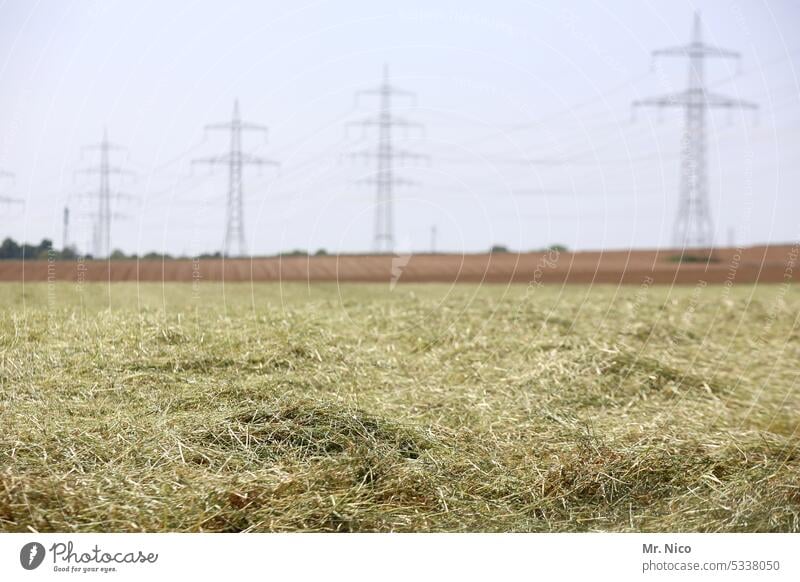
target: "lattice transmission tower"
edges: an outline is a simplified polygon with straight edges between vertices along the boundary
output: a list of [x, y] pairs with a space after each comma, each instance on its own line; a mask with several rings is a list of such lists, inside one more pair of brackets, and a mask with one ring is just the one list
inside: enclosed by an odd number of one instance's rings
[[242, 132], [248, 130], [260, 131], [266, 134], [268, 127], [242, 121], [240, 116], [238, 99], [234, 102], [233, 116], [231, 122], [206, 125], [206, 130], [230, 130], [230, 151], [226, 154], [205, 158], [195, 159], [192, 163], [198, 163], [227, 166], [229, 171], [229, 181], [227, 199], [226, 223], [223, 246], [223, 256], [232, 256], [232, 250], [235, 243], [238, 247], [238, 256], [247, 255], [244, 221], [243, 180], [243, 169], [244, 165], [269, 166], [279, 166], [278, 162], [255, 156], [242, 151]]
[[[2, 195], [0, 195], [0, 204], [5, 205], [17, 205], [15, 204], [23, 205], [24, 201], [18, 198]], [[7, 179], [13, 181], [15, 177], [13, 173], [5, 171], [0, 170], [0, 179]]]
[[108, 258], [111, 253], [111, 227], [113, 219], [126, 218], [126, 215], [112, 211], [112, 198], [118, 201], [135, 198], [129, 194], [112, 190], [110, 184], [110, 175], [131, 175], [133, 172], [111, 164], [110, 157], [112, 152], [127, 151], [124, 147], [111, 143], [108, 139], [108, 131], [104, 129], [103, 137], [101, 143], [84, 146], [83, 150], [99, 151], [99, 165], [79, 170], [83, 173], [99, 175], [99, 185], [98, 190], [85, 193], [84, 196], [91, 198], [97, 198], [97, 212], [90, 215], [95, 219], [92, 234], [93, 258]]
[[390, 85], [388, 65], [384, 65], [382, 82], [377, 88], [358, 92], [355, 99], [365, 95], [377, 96], [379, 100], [379, 111], [377, 116], [354, 123], [364, 128], [378, 128], [378, 140], [376, 148], [353, 153], [352, 157], [370, 158], [376, 160], [376, 170], [374, 176], [359, 181], [376, 186], [375, 220], [373, 246], [375, 252], [393, 252], [395, 240], [394, 231], [394, 186], [411, 185], [416, 183], [395, 175], [395, 162], [399, 160], [427, 159], [427, 156], [395, 148], [393, 142], [393, 128], [422, 128], [421, 124], [409, 121], [392, 113], [393, 97], [406, 97], [415, 98], [414, 94]]
[[688, 88], [682, 92], [636, 101], [633, 106], [680, 107], [685, 110], [685, 125], [681, 156], [681, 171], [678, 210], [673, 229], [673, 244], [679, 248], [713, 248], [713, 225], [710, 207], [706, 152], [707, 148], [706, 133], [706, 111], [713, 108], [739, 108], [756, 109], [756, 104], [708, 92], [704, 82], [704, 59], [711, 57], [740, 59], [740, 53], [703, 43], [700, 14], [695, 12], [692, 37], [690, 44], [653, 51], [653, 56], [676, 56], [689, 58], [689, 71]]
[[[1, 195], [0, 196], [0, 204], [24, 204], [24, 201], [22, 199]], [[15, 176], [13, 173], [5, 171], [0, 170], [0, 179], [14, 180]]]

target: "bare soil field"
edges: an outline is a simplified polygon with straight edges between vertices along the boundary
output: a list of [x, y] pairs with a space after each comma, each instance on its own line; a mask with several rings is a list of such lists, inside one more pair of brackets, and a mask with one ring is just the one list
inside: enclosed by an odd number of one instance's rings
[[711, 263], [696, 258], [709, 255], [709, 251], [694, 251], [691, 260], [679, 261], [680, 252], [673, 250], [626, 250], [618, 251], [467, 254], [355, 255], [196, 260], [46, 261], [0, 261], [0, 281], [141, 281], [145, 282], [240, 281], [319, 281], [408, 283], [413, 282], [572, 283], [637, 284], [695, 284], [700, 281], [712, 284], [792, 281], [798, 279], [794, 267], [800, 253], [800, 244], [790, 245], [714, 249]]

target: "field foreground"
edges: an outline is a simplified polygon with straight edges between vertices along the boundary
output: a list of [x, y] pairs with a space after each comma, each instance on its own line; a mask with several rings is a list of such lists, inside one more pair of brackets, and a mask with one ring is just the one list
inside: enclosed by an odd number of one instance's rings
[[800, 393], [798, 383], [800, 293], [792, 286], [570, 287], [406, 285], [262, 284], [26, 284], [0, 285], [0, 531], [800, 531]]

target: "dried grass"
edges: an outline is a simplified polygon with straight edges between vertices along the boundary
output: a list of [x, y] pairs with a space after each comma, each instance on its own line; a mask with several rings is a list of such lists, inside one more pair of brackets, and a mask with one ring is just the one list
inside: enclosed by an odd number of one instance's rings
[[795, 289], [660, 289], [566, 288], [400, 286], [390, 293], [384, 286], [227, 286], [149, 285], [46, 286], [0, 287], [0, 531], [800, 531], [800, 399], [797, 368], [800, 340], [795, 324], [800, 298]]

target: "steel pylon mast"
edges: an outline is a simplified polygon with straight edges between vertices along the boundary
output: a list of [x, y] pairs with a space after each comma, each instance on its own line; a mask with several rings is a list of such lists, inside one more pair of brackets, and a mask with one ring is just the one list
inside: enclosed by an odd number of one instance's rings
[[232, 120], [228, 123], [211, 124], [206, 126], [206, 130], [225, 130], [230, 131], [230, 151], [226, 154], [193, 160], [193, 163], [200, 163], [214, 165], [224, 165], [228, 167], [229, 175], [226, 216], [226, 223], [223, 246], [223, 256], [232, 256], [232, 251], [234, 244], [238, 246], [238, 256], [246, 256], [246, 242], [244, 224], [243, 180], [243, 165], [272, 166], [278, 166], [277, 162], [242, 152], [242, 132], [246, 130], [260, 131], [266, 134], [267, 127], [242, 121], [239, 110], [238, 98], [234, 103]]
[[111, 190], [110, 179], [111, 174], [122, 175], [129, 175], [133, 172], [111, 164], [110, 158], [111, 152], [125, 151], [124, 147], [111, 143], [108, 139], [108, 131], [104, 129], [102, 141], [97, 144], [84, 146], [84, 150], [99, 151], [99, 165], [80, 170], [83, 173], [96, 174], [100, 177], [98, 190], [89, 192], [84, 195], [97, 199], [98, 206], [96, 214], [91, 215], [95, 218], [92, 235], [93, 257], [98, 258], [105, 258], [111, 255], [111, 227], [112, 219], [126, 217], [112, 211], [112, 197], [119, 201], [125, 198], [134, 198], [128, 194]]
[[426, 156], [395, 148], [392, 142], [394, 128], [422, 128], [421, 124], [412, 122], [392, 114], [393, 97], [400, 96], [415, 98], [413, 93], [395, 87], [390, 84], [388, 65], [384, 65], [382, 83], [377, 88], [358, 92], [356, 98], [363, 95], [377, 96], [379, 100], [379, 115], [355, 123], [364, 128], [378, 127], [378, 147], [350, 154], [354, 157], [371, 158], [376, 159], [376, 171], [374, 176], [360, 181], [376, 186], [375, 219], [373, 247], [375, 252], [393, 252], [395, 240], [394, 231], [394, 186], [411, 185], [415, 182], [396, 176], [394, 170], [396, 160], [425, 159]]
[[708, 92], [705, 88], [704, 77], [704, 59], [711, 57], [740, 59], [740, 53], [708, 45], [703, 42], [700, 14], [695, 12], [692, 38], [688, 45], [668, 48], [654, 51], [653, 56], [676, 56], [689, 58], [689, 71], [688, 88], [683, 92], [636, 101], [633, 106], [682, 107], [685, 111], [685, 125], [681, 161], [680, 188], [678, 210], [673, 229], [673, 244], [679, 248], [713, 248], [713, 225], [710, 206], [707, 166], [706, 113], [711, 108], [741, 108], [756, 109], [756, 104]]

